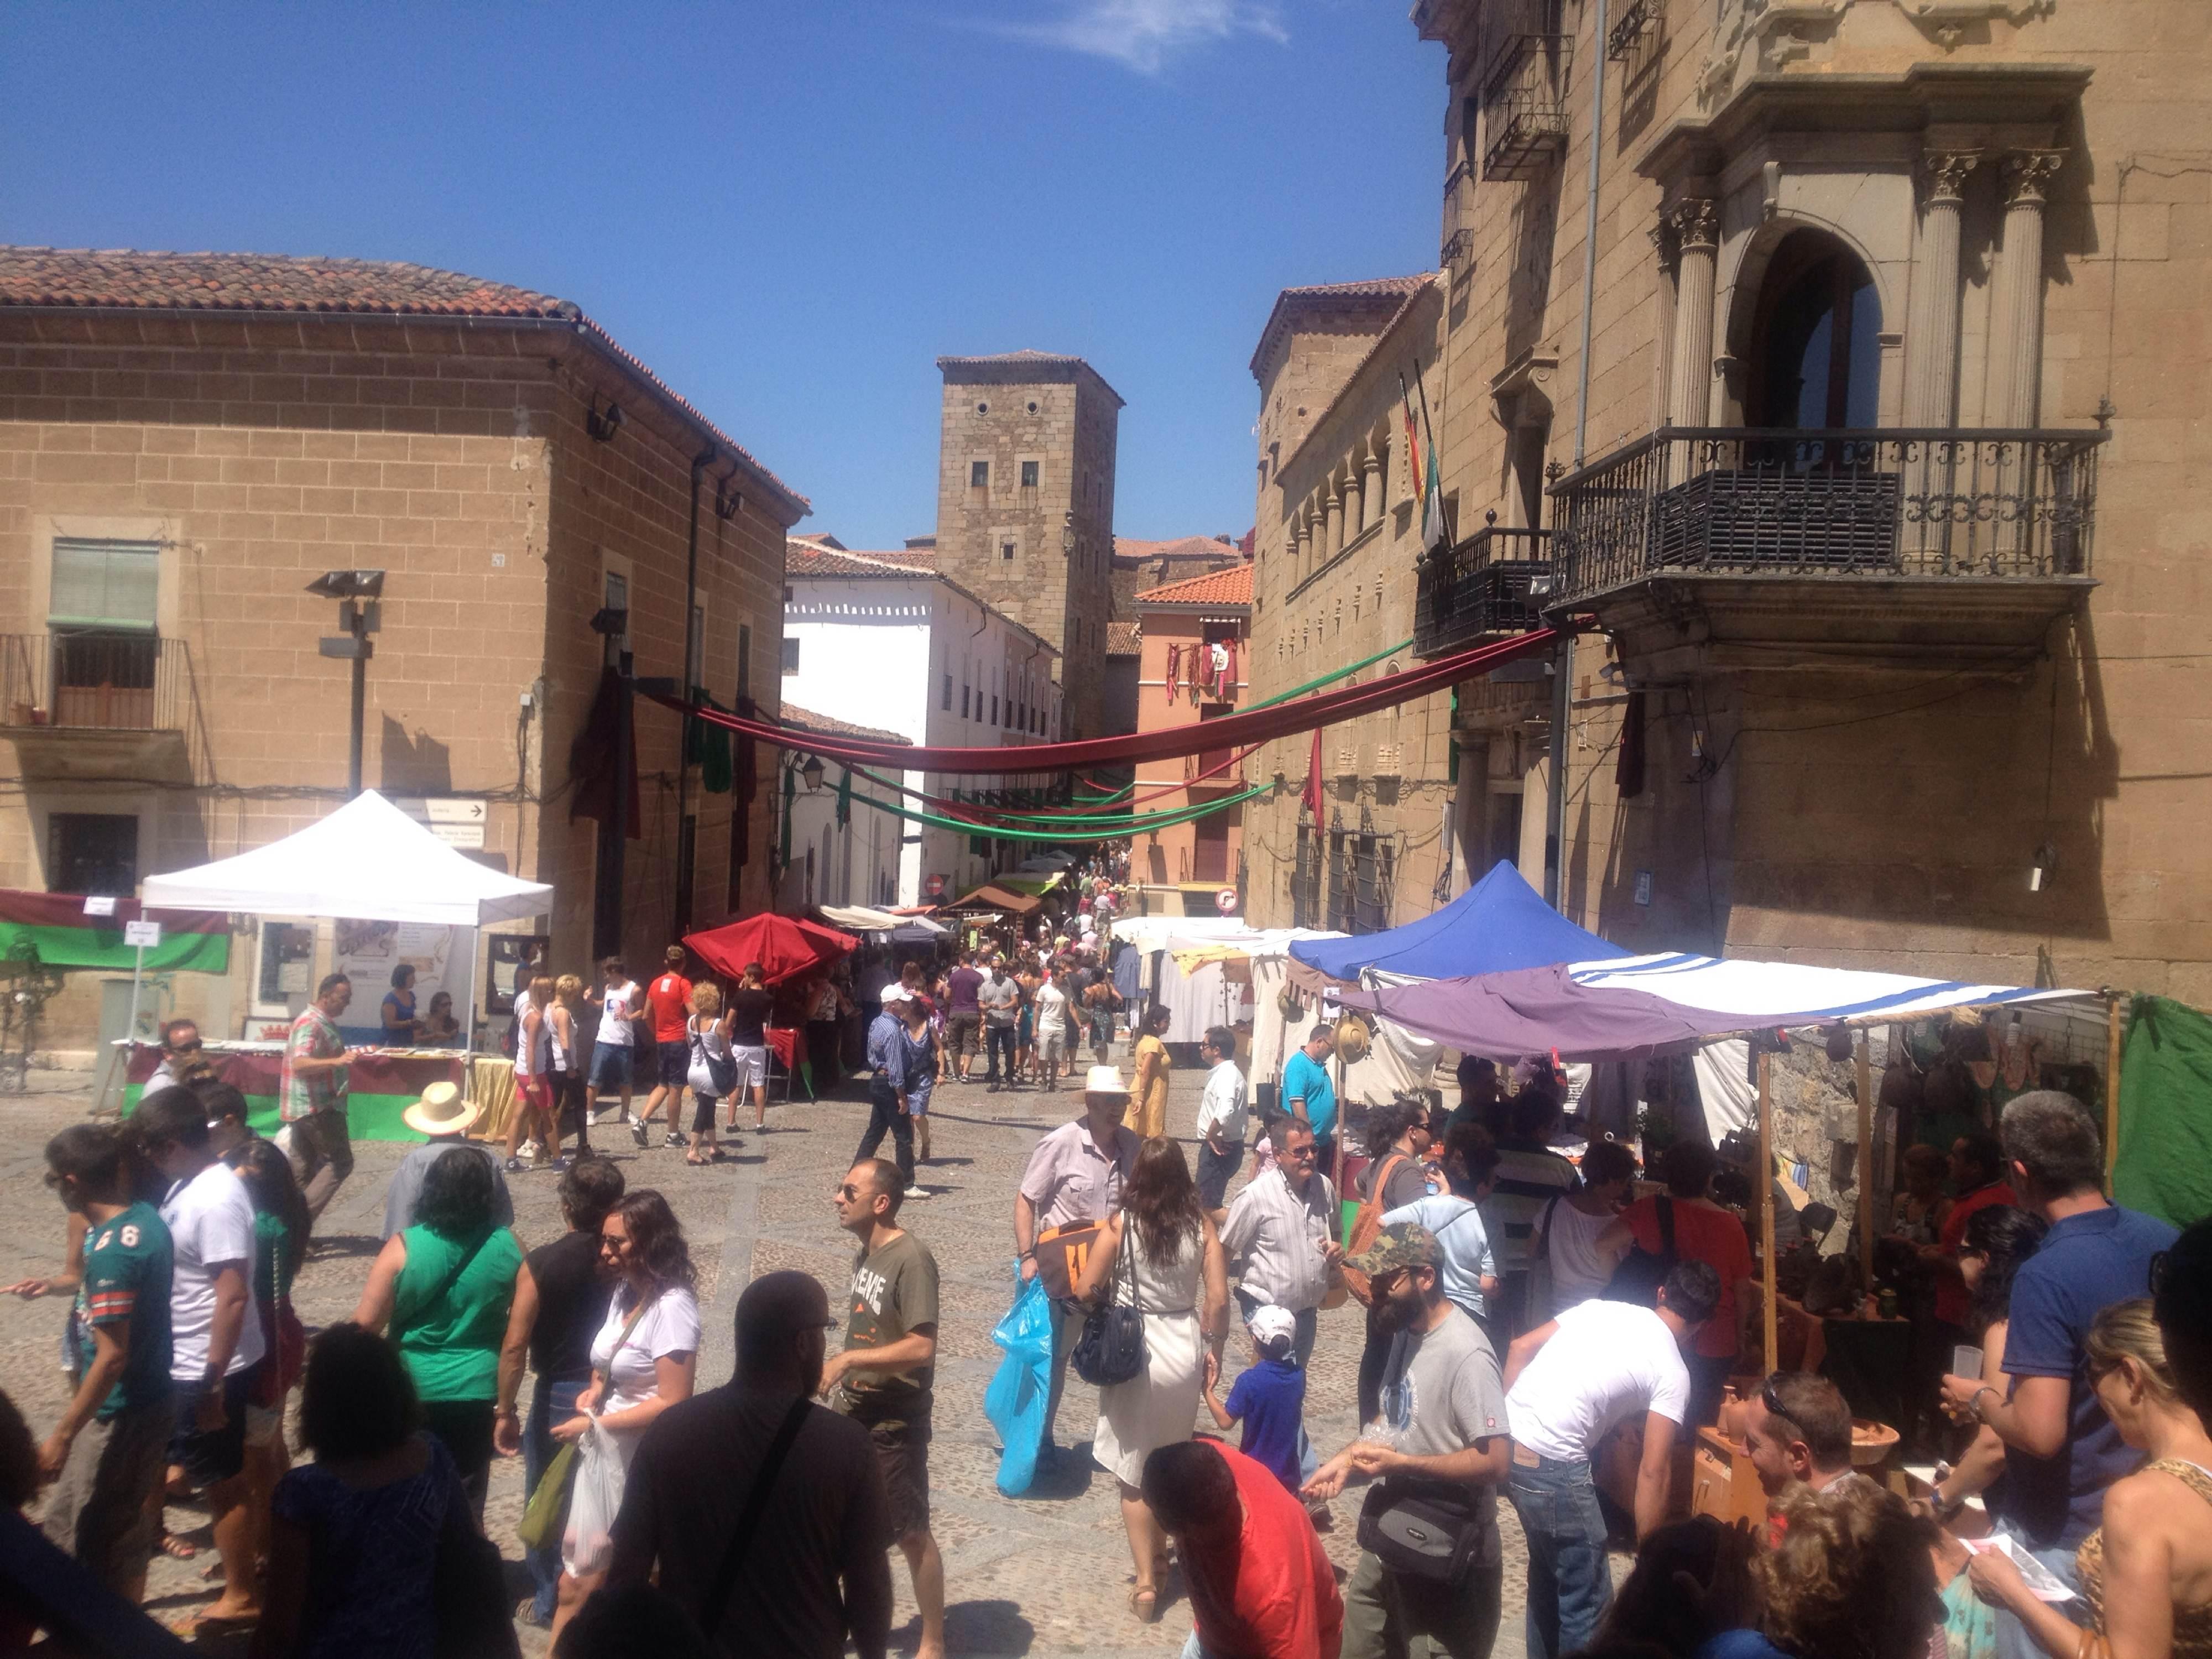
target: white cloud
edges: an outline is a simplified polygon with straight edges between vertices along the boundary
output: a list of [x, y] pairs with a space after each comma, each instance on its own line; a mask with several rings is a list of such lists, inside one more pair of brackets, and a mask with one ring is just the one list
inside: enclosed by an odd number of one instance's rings
[[1171, 58], [1187, 50], [1241, 35], [1254, 35], [1281, 44], [1288, 40], [1274, 6], [1265, 0], [1047, 0], [1060, 14], [1046, 20], [997, 26], [994, 31], [1050, 46], [1108, 58], [1142, 75], [1158, 75]]

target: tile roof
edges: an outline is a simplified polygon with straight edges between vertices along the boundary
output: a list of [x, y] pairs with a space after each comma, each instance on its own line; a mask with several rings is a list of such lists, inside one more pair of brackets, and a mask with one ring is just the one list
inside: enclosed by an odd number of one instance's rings
[[1145, 540], [1120, 537], [1115, 538], [1113, 556], [1118, 560], [1140, 561], [1158, 558], [1182, 559], [1207, 557], [1225, 560], [1240, 557], [1240, 549], [1233, 543], [1205, 536], [1188, 536], [1164, 540]]
[[616, 340], [575, 302], [514, 286], [404, 262], [303, 256], [0, 246], [0, 307], [74, 309], [295, 313], [330, 315], [413, 315], [568, 322], [733, 454], [747, 470], [805, 514], [811, 505]]
[[1293, 317], [1303, 313], [1349, 309], [1376, 313], [1380, 320], [1395, 314], [1406, 296], [1433, 280], [1433, 273], [1425, 272], [1408, 276], [1285, 289], [1279, 294], [1250, 361], [1249, 369], [1256, 381], [1261, 375], [1262, 366], [1280, 337], [1291, 331]]
[[786, 574], [800, 576], [908, 578], [938, 574], [933, 553], [921, 550], [887, 551], [857, 550], [828, 547], [811, 538], [786, 538]]
[[1142, 638], [1142, 623], [1112, 621], [1107, 626], [1105, 654], [1109, 657], [1138, 655], [1140, 651]]
[[825, 737], [853, 737], [887, 743], [910, 744], [911, 739], [901, 734], [883, 729], [868, 727], [809, 711], [786, 702], [781, 706], [780, 717], [781, 724]]
[[1249, 564], [1241, 563], [1232, 568], [1188, 577], [1140, 592], [1134, 596], [1132, 604], [1145, 608], [1175, 606], [1249, 606], [1253, 594], [1253, 572]]

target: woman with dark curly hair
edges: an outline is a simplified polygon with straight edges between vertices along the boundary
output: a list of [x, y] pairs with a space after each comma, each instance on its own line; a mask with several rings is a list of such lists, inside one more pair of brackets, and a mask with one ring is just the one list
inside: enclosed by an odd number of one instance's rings
[[[1911, 1513], [1901, 1498], [1870, 1481], [1842, 1482], [1818, 1493], [1802, 1484], [1791, 1487], [1776, 1504], [1783, 1534], [1775, 1548], [1755, 1555], [1723, 1545], [1723, 1564], [1749, 1583], [1724, 1588], [1725, 1571], [1701, 1589], [1700, 1599], [1717, 1622], [1749, 1621], [1710, 1638], [1694, 1650], [1702, 1659], [1928, 1659], [1931, 1636], [1946, 1615], [1937, 1591], [1931, 1549], [1941, 1537], [1933, 1522]], [[1675, 1582], [1695, 1581], [1695, 1572], [1676, 1572]]]
[[1131, 1607], [1143, 1623], [1155, 1621], [1166, 1555], [1166, 1538], [1140, 1493], [1145, 1459], [1158, 1446], [1190, 1438], [1208, 1364], [1218, 1367], [1227, 1325], [1228, 1291], [1224, 1255], [1213, 1223], [1204, 1207], [1180, 1146], [1170, 1138], [1145, 1139], [1121, 1192], [1121, 1209], [1104, 1223], [1076, 1291], [1084, 1300], [1105, 1299], [1139, 1309], [1144, 1316], [1146, 1366], [1143, 1374], [1100, 1389], [1100, 1413], [1093, 1441], [1093, 1460], [1116, 1477], [1135, 1571]]
[[[701, 1325], [692, 1264], [680, 1224], [662, 1194], [649, 1188], [629, 1192], [605, 1217], [600, 1226], [602, 1267], [617, 1279], [617, 1288], [592, 1349], [592, 1381], [576, 1399], [576, 1414], [550, 1431], [556, 1440], [580, 1442], [584, 1460], [611, 1460], [617, 1487], [645, 1431], [666, 1407], [689, 1398], [694, 1391]], [[587, 1530], [572, 1517], [564, 1546], [550, 1643], [556, 1648], [568, 1621], [603, 1581], [611, 1554], [611, 1538], [602, 1529]]]
[[475, 1146], [455, 1146], [441, 1154], [426, 1174], [413, 1224], [388, 1239], [374, 1266], [352, 1322], [374, 1332], [390, 1331], [410, 1373], [428, 1428], [449, 1450], [480, 1520], [492, 1457], [499, 1357], [524, 1255], [512, 1230], [495, 1224], [491, 1164]]

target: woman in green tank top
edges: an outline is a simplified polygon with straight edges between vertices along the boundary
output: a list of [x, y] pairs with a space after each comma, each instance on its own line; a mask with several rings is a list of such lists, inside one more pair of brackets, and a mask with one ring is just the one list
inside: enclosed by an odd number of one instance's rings
[[377, 1258], [353, 1322], [381, 1333], [388, 1325], [422, 1401], [425, 1425], [446, 1444], [465, 1483], [480, 1522], [489, 1480], [500, 1352], [524, 1255], [513, 1231], [494, 1223], [494, 1185], [489, 1156], [479, 1147], [462, 1145], [441, 1154], [425, 1176], [415, 1224], [389, 1239]]

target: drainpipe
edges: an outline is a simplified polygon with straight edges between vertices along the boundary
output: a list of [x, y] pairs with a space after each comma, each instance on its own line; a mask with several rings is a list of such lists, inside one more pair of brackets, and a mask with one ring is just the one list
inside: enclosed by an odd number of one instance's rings
[[[681, 721], [678, 763], [678, 866], [675, 898], [674, 933], [680, 937], [692, 927], [696, 853], [696, 836], [688, 828], [689, 753], [695, 725], [694, 718], [687, 713]], [[701, 477], [717, 458], [717, 451], [710, 446], [696, 455], [691, 461], [685, 598], [683, 617], [684, 663], [681, 697], [688, 704], [699, 677], [692, 623], [696, 594]]]
[[[1607, 0], [1595, 0], [1593, 47], [1594, 80], [1581, 313], [1577, 398], [1573, 464], [1579, 470], [1585, 459], [1591, 372], [1590, 361], [1600, 198], [1602, 121], [1607, 57]], [[1554, 655], [1548, 787], [1545, 897], [1556, 910], [1563, 908], [1567, 793], [1565, 775], [1571, 702], [1572, 635], [1562, 635]]]

